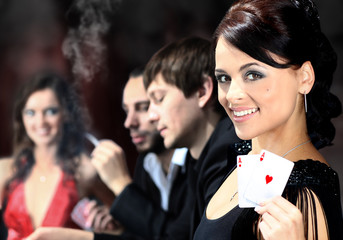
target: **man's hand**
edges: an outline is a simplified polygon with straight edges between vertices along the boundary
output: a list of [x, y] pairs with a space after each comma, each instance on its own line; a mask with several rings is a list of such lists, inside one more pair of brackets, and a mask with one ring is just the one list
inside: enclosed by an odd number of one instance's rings
[[94, 150], [91, 155], [92, 159], [91, 160], [99, 175], [102, 180], [113, 192], [114, 194], [118, 196], [126, 186], [132, 182], [127, 166], [125, 155], [122, 148], [114, 142], [110, 140], [102, 140], [98, 146]]
[[113, 218], [110, 214], [109, 209], [107, 206], [103, 205], [99, 205], [95, 200], [91, 200], [87, 205], [85, 208], [87, 218], [86, 222], [94, 231], [99, 232], [105, 232], [117, 230], [120, 228], [119, 225]]

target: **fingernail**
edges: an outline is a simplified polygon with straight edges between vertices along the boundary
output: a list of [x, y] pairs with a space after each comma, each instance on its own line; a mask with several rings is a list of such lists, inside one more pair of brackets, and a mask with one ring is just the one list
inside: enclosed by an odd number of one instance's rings
[[258, 213], [260, 213], [261, 207], [262, 206], [257, 206], [253, 209]]
[[90, 221], [86, 221], [85, 224], [86, 229], [87, 229], [91, 228], [91, 224], [92, 225]]

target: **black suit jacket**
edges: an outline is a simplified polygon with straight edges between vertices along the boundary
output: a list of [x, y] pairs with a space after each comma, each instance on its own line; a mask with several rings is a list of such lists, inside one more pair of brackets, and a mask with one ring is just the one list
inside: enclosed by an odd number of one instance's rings
[[[169, 207], [168, 211], [164, 211], [161, 207], [161, 201], [160, 192], [144, 168], [143, 165], [145, 155], [140, 155], [136, 164], [133, 183], [127, 186], [123, 191], [116, 199], [113, 203], [110, 212], [113, 217], [125, 226], [126, 232], [120, 236], [112, 236], [101, 234], [95, 234], [95, 239], [145, 239], [149, 240], [156, 239], [173, 239], [177, 240], [188, 239], [190, 235], [190, 209], [184, 209], [187, 196], [187, 168], [180, 168], [171, 190], [169, 201]], [[180, 213], [189, 212], [181, 217], [186, 219], [180, 219]]]
[[168, 212], [163, 211], [160, 206], [160, 201], [159, 192], [147, 173], [144, 171], [142, 158], [138, 160], [135, 172], [134, 183], [125, 188], [115, 201], [111, 209], [111, 214], [125, 226], [128, 231], [125, 236], [113, 237], [105, 238], [105, 235], [101, 235], [95, 234], [95, 240], [100, 239], [134, 239], [132, 233], [147, 240], [173, 240], [171, 239], [180, 240], [192, 239], [195, 231], [200, 221], [203, 212], [208, 202], [219, 187], [222, 180], [235, 163], [233, 160], [228, 162], [227, 157], [228, 147], [239, 140], [235, 133], [233, 125], [229, 118], [225, 116], [217, 125], [214, 131], [205, 146], [198, 160], [194, 159], [188, 154], [186, 162], [186, 172], [180, 172], [173, 185], [169, 202], [170, 206]]

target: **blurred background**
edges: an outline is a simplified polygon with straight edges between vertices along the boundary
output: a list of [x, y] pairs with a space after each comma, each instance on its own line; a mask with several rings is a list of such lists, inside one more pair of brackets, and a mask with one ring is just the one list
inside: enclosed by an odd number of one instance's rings
[[[0, 0], [0, 140], [0, 158], [11, 155], [12, 131], [12, 104], [17, 87], [37, 71], [47, 68], [54, 70], [64, 76], [75, 85], [82, 96], [91, 118], [90, 132], [98, 138], [105, 138], [114, 140], [125, 149], [130, 170], [133, 171], [137, 154], [127, 131], [123, 126], [125, 115], [121, 107], [121, 93], [130, 71], [137, 66], [145, 64], [156, 51], [171, 41], [191, 35], [195, 35], [210, 38], [216, 27], [233, 1], [219, 0], [77, 0]], [[338, 54], [338, 68], [336, 72], [332, 90], [343, 103], [343, 32], [343, 0], [331, 0], [321, 1], [317, 0], [323, 30], [327, 35]], [[333, 146], [325, 148], [322, 152], [332, 166], [339, 174], [341, 185], [341, 193], [343, 193], [343, 115], [334, 120], [337, 131]]]

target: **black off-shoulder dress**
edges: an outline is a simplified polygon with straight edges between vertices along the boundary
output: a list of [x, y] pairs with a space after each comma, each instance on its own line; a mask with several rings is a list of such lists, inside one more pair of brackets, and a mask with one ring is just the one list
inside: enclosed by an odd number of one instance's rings
[[[314, 160], [309, 159], [305, 160], [298, 160], [295, 164], [282, 196], [294, 204], [298, 201], [297, 205], [304, 216], [308, 216], [307, 211], [315, 211], [316, 207], [313, 193], [318, 197], [324, 210], [327, 222], [327, 226], [329, 231], [329, 239], [336, 240], [343, 239], [343, 228], [342, 209], [340, 199], [340, 192], [338, 176], [334, 170], [325, 164]], [[202, 217], [201, 221], [195, 233], [194, 240], [205, 240], [214, 239], [218, 240], [225, 239], [258, 239], [253, 228], [256, 228], [259, 215], [251, 208], [242, 209], [237, 206], [220, 218], [212, 220], [206, 218], [205, 211]], [[244, 145], [235, 144], [235, 154], [246, 154], [251, 148], [244, 143]], [[312, 225], [314, 236], [316, 236], [317, 232], [315, 221], [308, 219], [307, 223]], [[235, 157], [233, 153], [231, 157]], [[313, 218], [316, 215], [312, 214]]]

